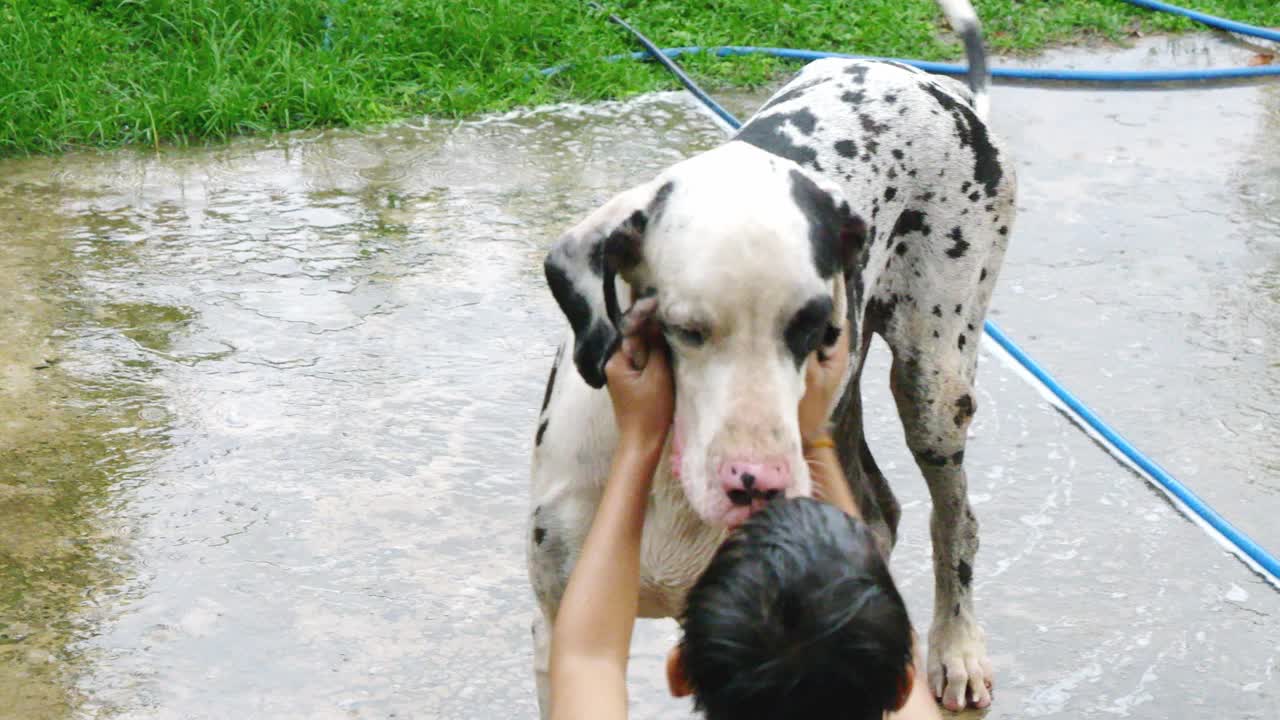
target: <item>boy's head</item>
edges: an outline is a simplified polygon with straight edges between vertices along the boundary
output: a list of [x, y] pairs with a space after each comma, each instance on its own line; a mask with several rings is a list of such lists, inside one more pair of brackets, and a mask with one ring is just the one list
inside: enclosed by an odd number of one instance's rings
[[832, 506], [815, 500], [804, 498], [774, 503], [742, 525], [722, 546], [689, 594], [680, 644], [669, 657], [668, 676], [674, 695], [694, 694], [696, 704], [709, 720], [808, 718], [880, 719], [885, 711], [898, 710], [906, 700], [913, 678], [911, 628], [907, 612], [868, 528]]

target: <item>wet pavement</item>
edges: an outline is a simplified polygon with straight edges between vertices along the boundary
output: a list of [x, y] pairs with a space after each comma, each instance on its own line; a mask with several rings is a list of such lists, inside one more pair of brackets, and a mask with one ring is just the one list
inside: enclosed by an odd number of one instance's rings
[[[671, 93], [597, 106], [549, 108], [464, 123], [422, 122], [370, 133], [330, 132], [241, 141], [216, 149], [15, 160], [0, 166], [0, 713], [7, 718], [534, 718], [524, 540], [528, 458], [543, 381], [564, 324], [541, 280], [540, 258], [558, 232], [612, 194], [723, 137], [686, 95]], [[1136, 93], [1001, 88], [994, 93], [995, 123], [1019, 156], [1021, 214], [994, 302], [993, 318], [1087, 402], [1266, 547], [1280, 546], [1280, 193], [1280, 84]], [[974, 580], [999, 682], [991, 718], [1280, 718], [1280, 597], [1060, 416], [994, 355], [984, 354], [968, 465], [983, 538]], [[895, 570], [920, 628], [930, 619], [926, 492], [902, 444], [879, 350], [864, 381], [872, 445], [905, 506]], [[1064, 52], [1045, 56], [1044, 65], [1174, 67], [1242, 64], [1250, 52], [1203, 38], [1150, 40], [1102, 59]], [[688, 717], [688, 705], [665, 698], [659, 666], [675, 628], [670, 621], [641, 623], [631, 670], [635, 718]], [[725, 97], [744, 114], [762, 95]]]

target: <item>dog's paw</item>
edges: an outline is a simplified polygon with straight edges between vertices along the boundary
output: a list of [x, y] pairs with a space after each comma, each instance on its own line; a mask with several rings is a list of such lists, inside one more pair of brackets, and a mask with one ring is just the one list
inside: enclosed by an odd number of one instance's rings
[[981, 628], [970, 618], [952, 617], [934, 623], [929, 633], [928, 678], [931, 690], [947, 710], [960, 711], [968, 706], [983, 708], [989, 706], [992, 698], [993, 674], [986, 650], [985, 637]]

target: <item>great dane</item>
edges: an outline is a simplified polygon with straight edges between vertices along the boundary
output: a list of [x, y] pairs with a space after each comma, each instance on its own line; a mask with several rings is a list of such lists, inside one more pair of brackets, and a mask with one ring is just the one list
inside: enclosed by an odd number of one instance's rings
[[[976, 18], [965, 0], [939, 0], [967, 46], [970, 86], [895, 63], [830, 59], [813, 62], [778, 92], [725, 144], [669, 167], [655, 178], [617, 195], [557, 240], [544, 263], [548, 285], [572, 328], [550, 371], [536, 433], [528, 548], [529, 573], [542, 614], [534, 622], [535, 668], [543, 714], [547, 712], [548, 640], [562, 593], [597, 506], [617, 438], [603, 368], [618, 343], [621, 314], [638, 298], [656, 297], [656, 314], [672, 350], [676, 388], [676, 416], [648, 509], [642, 544], [641, 617], [679, 617], [685, 595], [731, 526], [747, 513], [741, 475], [752, 474], [756, 490], [803, 497], [812, 489], [796, 422], [807, 357], [843, 336], [851, 345], [851, 368], [832, 420], [837, 448], [856, 499], [887, 553], [894, 544], [900, 508], [865, 442], [859, 382], [871, 335], [880, 334], [893, 353], [890, 383], [908, 443], [931, 493], [935, 601], [927, 665], [930, 685], [948, 708], [989, 704], [992, 674], [970, 592], [979, 530], [968, 501], [964, 456], [967, 429], [973, 416], [976, 355], [984, 319], [1015, 214], [1015, 177], [1008, 153], [985, 123], [986, 63]], [[570, 351], [577, 373], [565, 369]]]

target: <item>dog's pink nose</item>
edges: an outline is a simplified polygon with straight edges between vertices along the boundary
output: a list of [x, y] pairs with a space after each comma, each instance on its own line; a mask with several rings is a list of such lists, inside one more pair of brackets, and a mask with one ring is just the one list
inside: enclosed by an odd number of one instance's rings
[[789, 465], [785, 460], [776, 458], [760, 461], [737, 459], [725, 460], [720, 466], [718, 474], [723, 488], [732, 503], [736, 506], [751, 506], [754, 500], [761, 499], [767, 501], [782, 496], [791, 484], [791, 475]]

